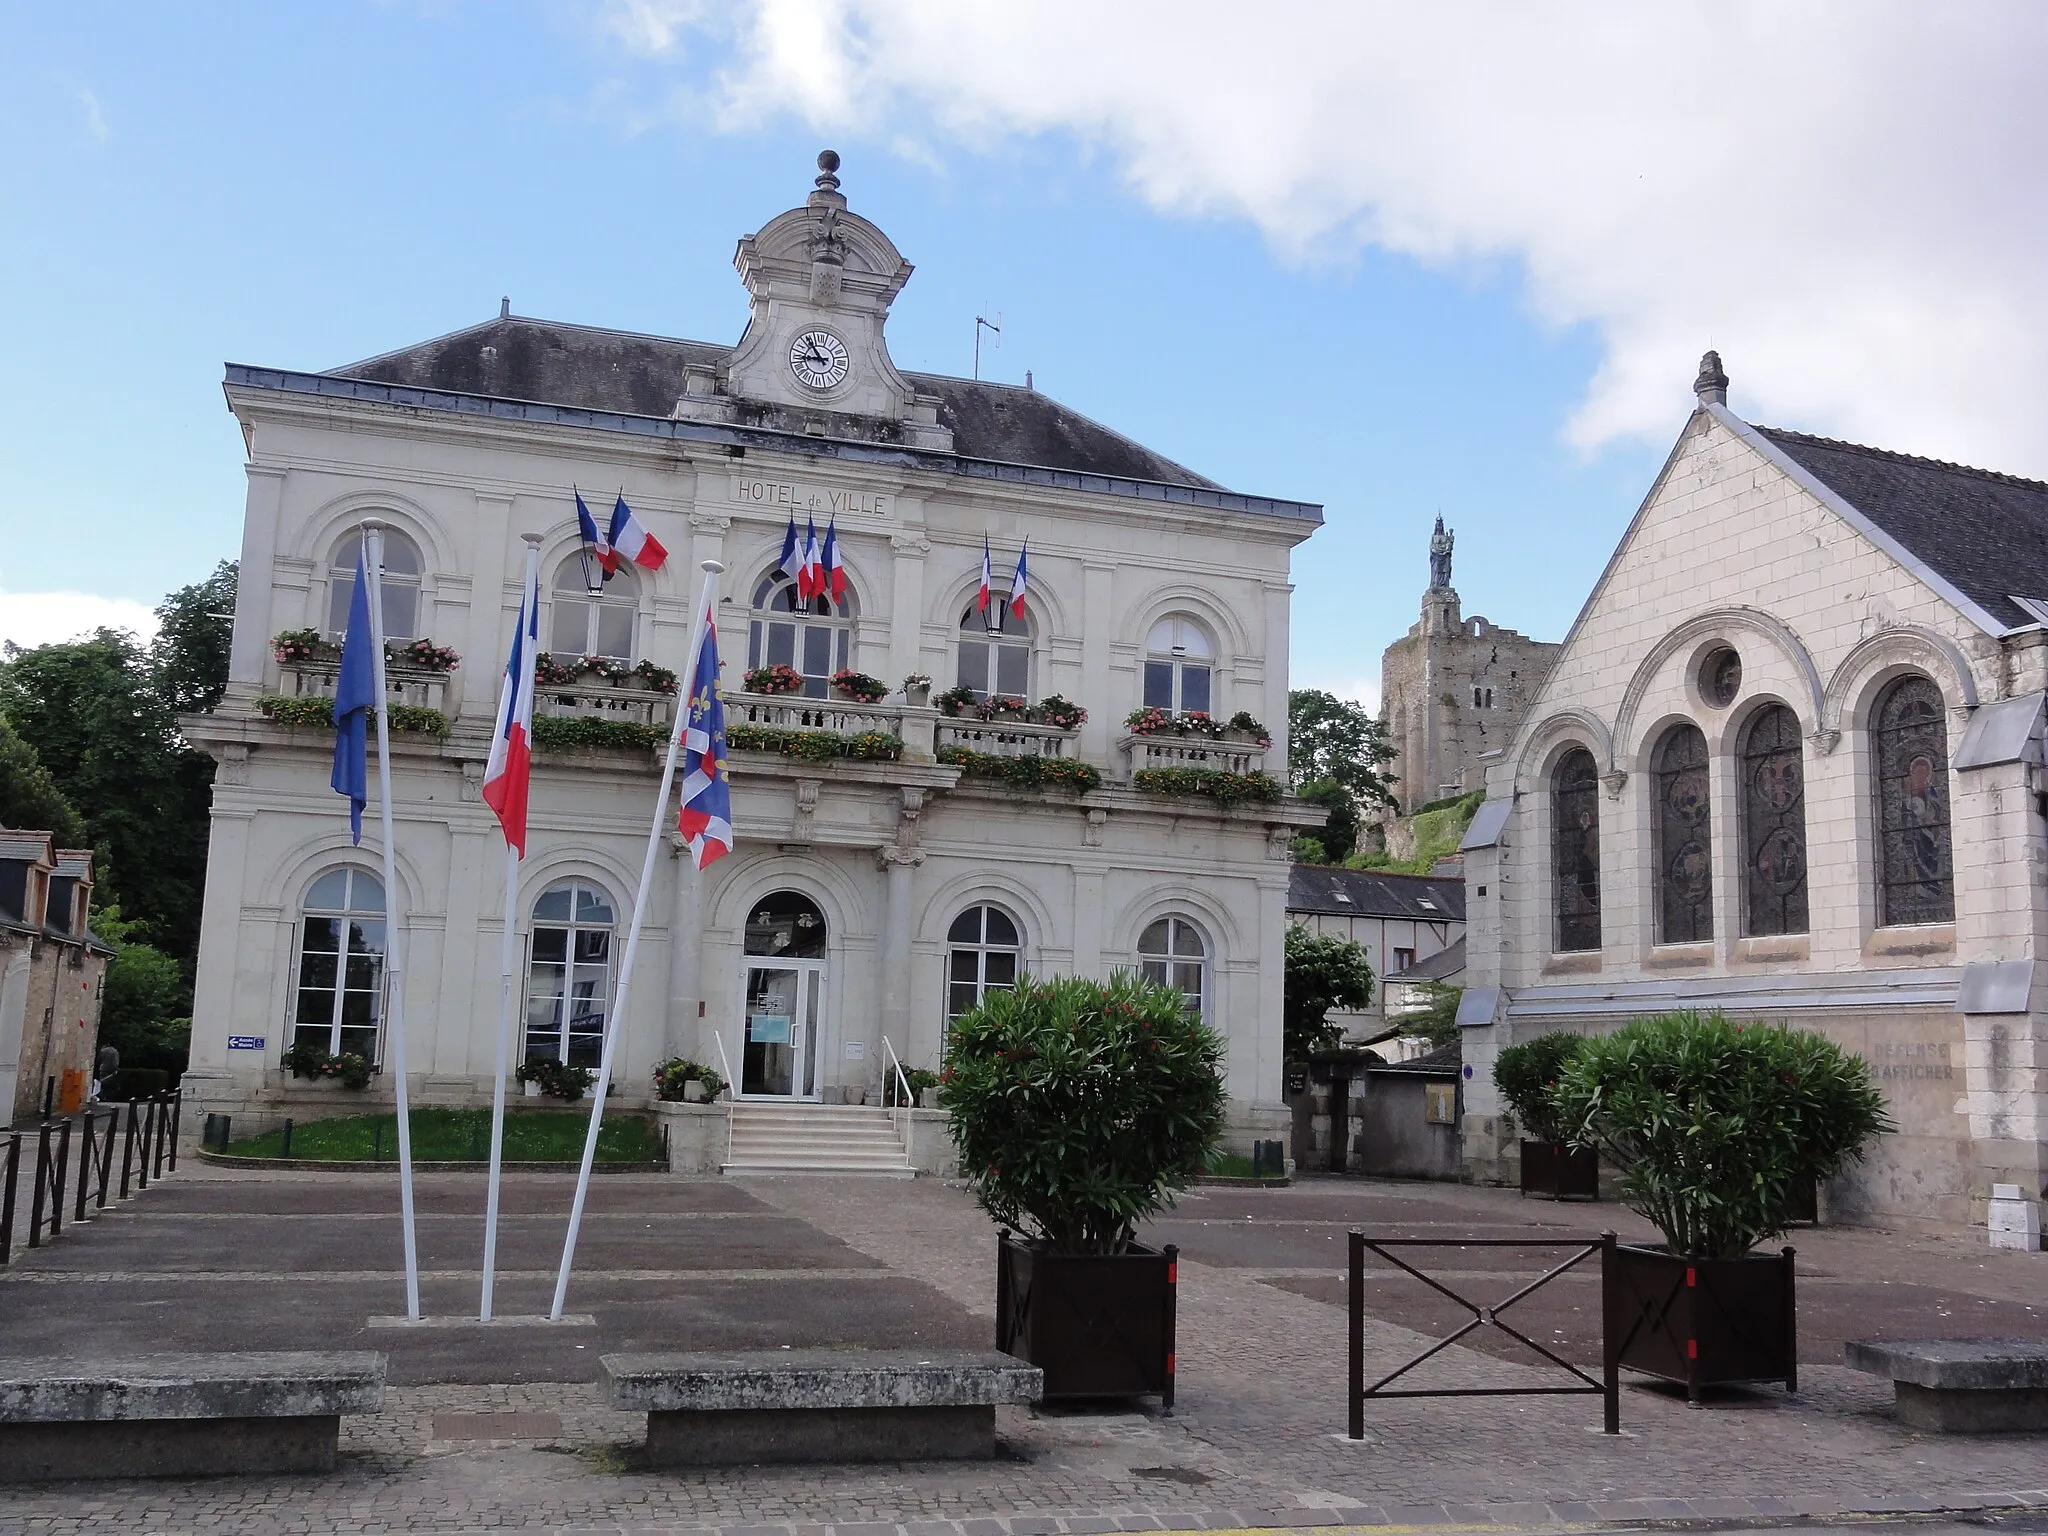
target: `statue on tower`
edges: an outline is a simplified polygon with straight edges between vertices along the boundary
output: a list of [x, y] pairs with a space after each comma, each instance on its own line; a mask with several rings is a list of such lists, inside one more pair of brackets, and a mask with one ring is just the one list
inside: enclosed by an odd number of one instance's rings
[[1452, 555], [1455, 535], [1446, 529], [1440, 514], [1436, 518], [1434, 531], [1430, 543], [1430, 590], [1448, 590], [1451, 586]]

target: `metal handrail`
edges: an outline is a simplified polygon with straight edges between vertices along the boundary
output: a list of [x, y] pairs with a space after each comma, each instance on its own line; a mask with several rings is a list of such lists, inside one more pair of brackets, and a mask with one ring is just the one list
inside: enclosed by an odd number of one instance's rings
[[882, 1039], [888, 1059], [889, 1067], [894, 1073], [897, 1083], [897, 1104], [892, 1110], [892, 1127], [897, 1125], [897, 1116], [900, 1111], [903, 1117], [899, 1137], [904, 1147], [907, 1162], [912, 1162], [912, 1140], [915, 1122], [910, 1113], [911, 1106], [908, 1080], [899, 1058], [887, 1036], [883, 1034]]
[[734, 1109], [740, 1097], [739, 1079], [733, 1072], [723, 1042], [721, 1030], [713, 1029], [713, 1037], [720, 1059], [721, 1070], [726, 1079], [729, 1098], [727, 1119], [728, 1123], [728, 1143], [725, 1164], [732, 1163]]

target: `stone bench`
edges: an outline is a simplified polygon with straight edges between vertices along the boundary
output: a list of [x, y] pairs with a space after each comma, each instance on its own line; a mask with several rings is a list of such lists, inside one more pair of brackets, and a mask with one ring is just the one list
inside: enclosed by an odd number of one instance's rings
[[1902, 1423], [1923, 1430], [1946, 1433], [1975, 1433], [2048, 1429], [2048, 1341], [2010, 1339], [1961, 1339], [1949, 1340], [1853, 1341], [1846, 1344], [1846, 1364], [1852, 1369], [1893, 1379], [1897, 1414]]
[[99, 1360], [0, 1359], [0, 1482], [325, 1471], [337, 1462], [339, 1415], [376, 1411], [382, 1404], [386, 1357], [370, 1352], [267, 1352], [147, 1355]]
[[663, 1467], [764, 1463], [895, 1461], [990, 1458], [995, 1455], [995, 1406], [1038, 1402], [1044, 1385], [1042, 1371], [1004, 1353], [970, 1351], [777, 1350], [739, 1353], [614, 1354], [601, 1357], [613, 1408], [646, 1412], [648, 1464]]

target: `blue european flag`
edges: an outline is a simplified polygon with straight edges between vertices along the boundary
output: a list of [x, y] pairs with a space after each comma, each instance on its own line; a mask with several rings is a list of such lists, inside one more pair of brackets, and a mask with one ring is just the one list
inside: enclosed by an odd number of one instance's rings
[[360, 551], [333, 705], [336, 734], [331, 782], [333, 790], [350, 798], [352, 841], [360, 845], [363, 813], [367, 799], [366, 749], [368, 720], [376, 705], [374, 645], [366, 568]]

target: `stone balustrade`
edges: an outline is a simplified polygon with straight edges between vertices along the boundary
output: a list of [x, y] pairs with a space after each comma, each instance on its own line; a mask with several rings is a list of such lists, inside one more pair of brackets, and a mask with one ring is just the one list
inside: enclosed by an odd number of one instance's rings
[[[386, 663], [387, 691], [394, 706], [422, 707], [446, 712], [448, 674]], [[303, 661], [280, 666], [280, 692], [288, 696], [332, 698], [337, 688], [339, 661]]]
[[567, 685], [536, 685], [534, 699], [536, 716], [558, 718], [594, 718], [661, 728], [671, 725], [676, 695], [650, 689], [613, 685], [587, 676]]
[[974, 752], [993, 756], [1066, 758], [1074, 755], [1075, 732], [1050, 725], [997, 720], [987, 721], [943, 717], [936, 724], [936, 745], [940, 747], [957, 746]]
[[1126, 766], [1126, 776], [1139, 770], [1188, 768], [1209, 769], [1245, 775], [1265, 769], [1268, 749], [1255, 739], [1233, 731], [1222, 738], [1180, 734], [1126, 735], [1118, 744]]

